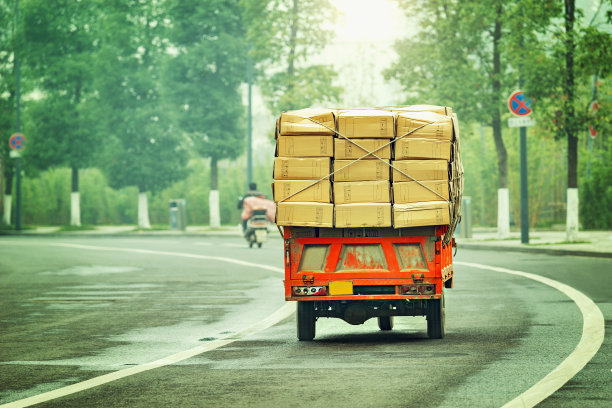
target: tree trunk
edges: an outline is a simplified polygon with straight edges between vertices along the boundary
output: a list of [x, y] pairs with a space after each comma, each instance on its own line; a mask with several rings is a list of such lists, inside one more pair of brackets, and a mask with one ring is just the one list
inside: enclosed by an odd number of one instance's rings
[[502, 4], [498, 3], [496, 11], [496, 16], [493, 34], [493, 74], [491, 86], [492, 86], [492, 127], [497, 156], [498, 172], [498, 201], [497, 234], [499, 238], [508, 238], [510, 234], [510, 217], [509, 194], [507, 177], [508, 167], [508, 160], [507, 151], [504, 144], [502, 136], [502, 129], [500, 105], [501, 83], [501, 67], [500, 42], [502, 35], [502, 15], [503, 11]]
[[218, 179], [218, 159], [215, 157], [211, 157], [210, 168], [210, 185], [211, 187], [209, 195], [209, 222], [211, 228], [220, 228], [220, 213], [219, 202]]
[[79, 176], [78, 169], [75, 165], [71, 167], [72, 171], [71, 194], [71, 209], [70, 226], [81, 226], [80, 196], [79, 189]]
[[150, 229], [151, 227], [149, 219], [148, 206], [147, 192], [139, 191], [138, 202], [138, 229]]
[[578, 161], [578, 141], [576, 121], [574, 108], [575, 98], [574, 64], [575, 44], [574, 21], [575, 23], [575, 0], [565, 0], [565, 57], [564, 104], [564, 125], [567, 136], [568, 144], [567, 208], [566, 229], [567, 241], [572, 242], [576, 240], [578, 229], [578, 209], [579, 205], [578, 198], [578, 177], [577, 173]]

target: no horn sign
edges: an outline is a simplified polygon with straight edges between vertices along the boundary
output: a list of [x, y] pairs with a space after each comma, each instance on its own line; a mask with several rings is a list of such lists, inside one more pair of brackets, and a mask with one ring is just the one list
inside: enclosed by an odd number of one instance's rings
[[531, 99], [529, 99], [524, 95], [522, 91], [518, 90], [511, 94], [508, 101], [508, 105], [510, 112], [517, 116], [522, 117], [530, 115], [532, 113], [531, 104]]

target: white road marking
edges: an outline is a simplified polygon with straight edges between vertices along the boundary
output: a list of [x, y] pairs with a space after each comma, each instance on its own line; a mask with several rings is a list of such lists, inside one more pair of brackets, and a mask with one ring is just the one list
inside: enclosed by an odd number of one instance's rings
[[583, 318], [583, 331], [580, 341], [572, 353], [560, 364], [556, 368], [526, 391], [504, 405], [503, 408], [528, 407], [533, 407], [554, 393], [579, 372], [596, 354], [604, 340], [605, 328], [605, 322], [602, 312], [592, 300], [582, 293], [572, 287], [557, 281], [538, 275], [520, 271], [474, 263], [456, 261], [455, 264], [510, 274], [534, 280], [555, 288], [573, 300], [581, 311]]
[[[272, 314], [253, 325], [239, 332], [221, 339], [215, 340], [182, 352], [177, 353], [155, 361], [117, 371], [41, 394], [0, 405], [1, 408], [9, 408], [26, 407], [69, 395], [133, 375], [182, 361], [203, 353], [216, 349], [273, 326], [293, 314], [295, 310], [295, 304], [287, 303]], [[50, 245], [73, 248], [106, 251], [116, 251], [192, 258], [221, 261], [283, 273], [283, 269], [261, 264], [242, 261], [235, 259], [183, 253], [138, 249], [103, 247], [72, 244], [58, 244]]]
[[171, 256], [200, 259], [221, 261], [251, 267], [273, 271], [273, 272], [284, 273], [284, 270], [281, 268], [239, 260], [239, 259], [186, 253], [153, 250], [109, 247], [94, 246], [86, 245], [62, 243], [53, 243], [52, 246], [68, 247], [69, 248], [85, 249], [103, 251], [113, 251], [145, 254]]

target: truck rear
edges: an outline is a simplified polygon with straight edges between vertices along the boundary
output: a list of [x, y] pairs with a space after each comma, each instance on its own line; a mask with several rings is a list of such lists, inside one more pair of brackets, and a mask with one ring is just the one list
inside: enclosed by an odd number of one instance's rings
[[444, 289], [452, 287], [453, 270], [452, 263], [452, 244], [443, 245], [443, 238], [448, 226], [421, 227], [396, 229], [390, 228], [332, 229], [301, 227], [284, 227], [285, 269], [285, 298], [289, 301], [297, 301], [297, 336], [299, 340], [312, 340], [315, 336], [316, 320], [321, 317], [336, 317], [354, 325], [362, 324], [370, 318], [377, 318], [380, 330], [392, 330], [394, 316], [426, 316], [428, 337], [438, 339], [445, 336], [445, 316]]

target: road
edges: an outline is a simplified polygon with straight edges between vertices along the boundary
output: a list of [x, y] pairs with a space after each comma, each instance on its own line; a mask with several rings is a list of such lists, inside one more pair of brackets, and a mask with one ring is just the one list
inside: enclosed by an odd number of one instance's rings
[[[427, 339], [424, 317], [396, 318], [393, 332], [380, 332], [374, 319], [356, 327], [336, 319], [319, 319], [315, 342], [298, 342], [295, 336], [295, 319], [283, 298], [281, 241], [273, 238], [260, 249], [250, 249], [238, 238], [209, 236], [200, 238], [40, 237], [0, 237], [0, 320], [3, 334], [0, 350], [0, 405], [60, 389], [67, 391], [37, 406], [47, 407], [144, 407], [157, 406], [274, 407], [496, 407], [511, 401], [563, 363], [579, 344], [583, 331], [583, 315], [576, 303], [557, 289], [527, 277], [474, 266], [501, 267], [549, 278], [573, 287], [594, 301], [605, 317], [606, 330], [612, 321], [612, 263], [611, 259], [460, 250], [456, 258], [455, 287], [447, 292], [447, 336], [442, 340]], [[539, 407], [612, 407], [612, 342], [608, 336], [587, 366]], [[75, 383], [74, 389], [61, 388]]]

